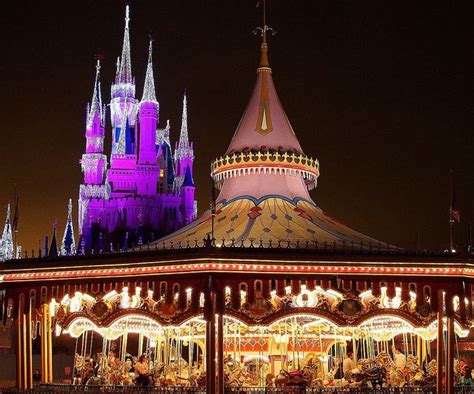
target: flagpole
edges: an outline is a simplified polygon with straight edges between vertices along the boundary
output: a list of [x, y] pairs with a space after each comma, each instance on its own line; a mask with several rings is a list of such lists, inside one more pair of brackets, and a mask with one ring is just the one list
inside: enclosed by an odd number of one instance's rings
[[453, 231], [454, 221], [451, 217], [449, 221], [450, 229], [450, 252], [452, 253], [454, 252], [454, 248]]
[[469, 220], [468, 227], [468, 252], [471, 253], [472, 253], [473, 249], [472, 240], [472, 225], [470, 221]]
[[454, 242], [454, 235], [453, 231], [455, 222], [460, 222], [460, 216], [459, 209], [457, 204], [454, 183], [454, 176], [452, 168], [450, 172], [451, 178], [451, 201], [449, 211], [449, 220], [450, 242], [450, 253], [456, 253]]

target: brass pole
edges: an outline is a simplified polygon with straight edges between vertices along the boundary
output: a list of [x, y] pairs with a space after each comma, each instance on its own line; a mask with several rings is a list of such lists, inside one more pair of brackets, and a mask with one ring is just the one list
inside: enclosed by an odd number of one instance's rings
[[206, 330], [206, 360], [207, 368], [206, 372], [207, 382], [206, 381], [207, 389], [207, 393], [216, 393], [216, 363], [215, 359], [216, 355], [216, 322], [215, 293], [209, 290], [208, 296], [206, 301], [208, 304], [207, 308], [209, 308], [208, 311]]
[[446, 373], [446, 394], [454, 394], [454, 366], [455, 348], [454, 350], [455, 342], [455, 337], [454, 326], [454, 317], [451, 312], [447, 317], [447, 336]]
[[26, 389], [33, 389], [33, 380], [32, 357], [32, 316], [31, 299], [28, 307], [28, 311], [26, 315], [26, 355], [27, 353], [26, 361], [27, 365], [26, 366]]
[[422, 340], [420, 336], [418, 335], [416, 336], [417, 340], [417, 352], [418, 364], [421, 368], [422, 366], [423, 361], [422, 344]]
[[42, 383], [48, 383], [48, 368], [47, 343], [47, 329], [46, 331], [47, 323], [47, 313], [46, 309], [48, 308], [47, 304], [42, 303], [41, 308], [41, 363]]
[[17, 338], [16, 361], [16, 384], [17, 388], [21, 390], [25, 388], [23, 378], [23, 325], [24, 298], [24, 294], [20, 294], [18, 301], [17, 326]]
[[224, 323], [223, 325], [224, 320], [223, 311], [220, 311], [218, 318], [218, 326], [217, 351], [218, 367], [217, 365], [218, 373], [218, 381], [217, 394], [224, 394], [224, 331], [223, 333]]
[[438, 321], [437, 346], [437, 373], [436, 388], [437, 388], [436, 392], [439, 394], [443, 394], [443, 338], [444, 334], [443, 325], [444, 327], [443, 320], [443, 313], [444, 303], [442, 290], [438, 290], [438, 308], [439, 308], [437, 321]]
[[52, 383], [53, 381], [53, 374], [52, 353], [52, 335], [51, 318], [50, 314], [49, 307], [50, 306], [46, 305], [46, 314], [47, 318], [46, 333], [47, 343], [46, 341], [47, 347], [47, 358], [48, 366], [47, 371], [48, 369], [48, 383]]

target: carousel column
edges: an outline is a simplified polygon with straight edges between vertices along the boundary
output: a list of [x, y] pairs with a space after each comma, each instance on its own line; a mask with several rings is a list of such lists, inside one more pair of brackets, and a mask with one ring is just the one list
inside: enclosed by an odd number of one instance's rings
[[446, 305], [447, 327], [447, 335], [446, 368], [446, 394], [454, 394], [454, 366], [455, 348], [454, 315], [452, 297], [451, 293], [450, 295], [446, 294]]
[[42, 383], [52, 383], [53, 378], [52, 365], [52, 343], [51, 320], [50, 313], [48, 304], [44, 303], [42, 304], [41, 323], [41, 354], [42, 376]]
[[25, 355], [24, 346], [24, 329], [23, 325], [24, 305], [25, 300], [24, 294], [20, 294], [18, 303], [17, 324], [17, 336], [16, 359], [16, 383], [17, 389], [26, 389], [26, 384], [24, 362]]
[[32, 304], [31, 306], [32, 301], [30, 298], [28, 305], [28, 310], [25, 316], [26, 336], [25, 335], [26, 347], [26, 378], [26, 389], [33, 389], [33, 368], [32, 363], [33, 365], [32, 358], [33, 358], [32, 353], [32, 308]]
[[223, 293], [222, 295], [219, 291], [216, 295], [216, 309], [218, 314], [217, 323], [217, 358], [218, 362], [217, 369], [218, 382], [217, 391], [218, 394], [224, 394], [224, 311], [225, 313]]
[[209, 288], [206, 293], [205, 308], [205, 318], [207, 322], [206, 327], [206, 385], [207, 393], [216, 393], [216, 356], [215, 358], [216, 351], [216, 313], [215, 292], [211, 290], [211, 279], [210, 279]]
[[444, 327], [443, 318], [443, 313], [444, 303], [443, 296], [443, 292], [440, 288], [438, 291], [438, 313], [437, 320], [438, 324], [437, 343], [437, 378], [436, 385], [437, 393], [439, 394], [443, 393], [443, 346], [444, 348], [443, 341], [444, 334], [443, 325]]

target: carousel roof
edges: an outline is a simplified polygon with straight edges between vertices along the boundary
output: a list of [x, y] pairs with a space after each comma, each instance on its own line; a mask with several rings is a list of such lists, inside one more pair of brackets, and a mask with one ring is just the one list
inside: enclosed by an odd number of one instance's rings
[[310, 242], [322, 245], [356, 245], [362, 248], [371, 248], [377, 245], [383, 249], [393, 249], [394, 247], [376, 240], [352, 229], [322, 211], [312, 200], [308, 191], [316, 186], [319, 170], [319, 162], [305, 155], [290, 124], [276, 92], [268, 59], [266, 38], [263, 34], [260, 65], [257, 70], [257, 80], [249, 102], [225, 155], [214, 161], [211, 166], [211, 175], [220, 193], [216, 201], [215, 216], [208, 210], [192, 223], [176, 232], [157, 241], [156, 244], [161, 245], [168, 243], [183, 244], [207, 238], [214, 238], [217, 246], [243, 243], [264, 246], [274, 245], [281, 241], [290, 242], [290, 248]]

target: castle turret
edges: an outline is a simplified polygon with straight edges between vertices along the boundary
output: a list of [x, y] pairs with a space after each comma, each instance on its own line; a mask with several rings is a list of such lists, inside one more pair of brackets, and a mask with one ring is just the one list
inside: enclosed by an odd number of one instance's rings
[[156, 164], [156, 148], [155, 144], [156, 140], [156, 131], [159, 113], [159, 106], [155, 92], [155, 86], [153, 74], [152, 53], [152, 42], [150, 39], [149, 48], [149, 55], [143, 94], [140, 104], [139, 115], [140, 133], [139, 142], [140, 140], [139, 153], [139, 164]]
[[103, 153], [105, 132], [104, 134], [105, 122], [105, 107], [102, 106], [100, 79], [100, 62], [97, 60], [96, 75], [91, 103], [89, 104], [86, 119], [86, 153], [82, 155], [81, 164], [82, 170], [84, 174], [84, 185], [101, 185], [103, 181], [107, 158]]
[[194, 182], [192, 178], [190, 166], [186, 167], [184, 179], [181, 189], [181, 202], [183, 210], [185, 220], [186, 224], [191, 222], [195, 217], [195, 199], [194, 201], [195, 187]]
[[186, 168], [189, 167], [192, 176], [193, 165], [194, 157], [193, 148], [193, 144], [189, 142], [188, 130], [187, 117], [187, 98], [185, 92], [183, 99], [183, 104], [182, 121], [180, 135], [179, 140], [175, 148], [175, 173], [177, 177], [184, 177], [186, 172]]

